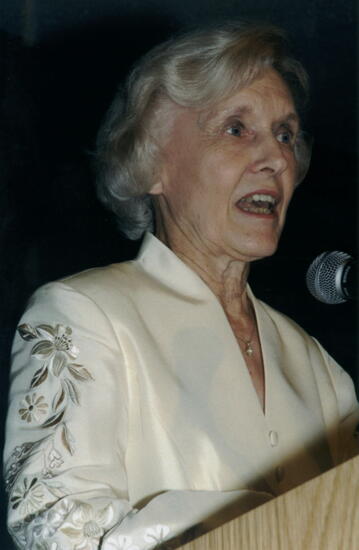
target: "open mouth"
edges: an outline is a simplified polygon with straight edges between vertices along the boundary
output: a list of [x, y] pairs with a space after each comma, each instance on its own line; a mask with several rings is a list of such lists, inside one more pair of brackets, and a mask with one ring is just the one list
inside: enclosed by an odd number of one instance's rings
[[273, 195], [258, 193], [244, 197], [237, 202], [237, 205], [240, 209], [250, 213], [256, 214], [260, 214], [269, 215], [273, 214], [278, 201]]

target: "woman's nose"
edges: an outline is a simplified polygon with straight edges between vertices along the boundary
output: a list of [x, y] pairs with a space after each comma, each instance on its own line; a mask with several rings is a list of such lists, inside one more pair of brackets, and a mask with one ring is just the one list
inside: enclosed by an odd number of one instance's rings
[[252, 162], [251, 170], [256, 173], [261, 172], [266, 173], [271, 176], [279, 175], [288, 167], [288, 160], [283, 149], [283, 144], [279, 142], [276, 136], [268, 136], [262, 137], [259, 143], [258, 142], [253, 144], [255, 149], [255, 158], [253, 164]]

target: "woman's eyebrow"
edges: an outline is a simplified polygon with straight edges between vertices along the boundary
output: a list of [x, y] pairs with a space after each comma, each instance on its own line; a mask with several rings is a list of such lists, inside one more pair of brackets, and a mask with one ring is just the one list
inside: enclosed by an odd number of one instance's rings
[[300, 126], [300, 119], [297, 113], [293, 112], [285, 116], [278, 120], [277, 124], [281, 124], [294, 123], [298, 126]]
[[245, 115], [250, 114], [254, 111], [253, 107], [249, 105], [241, 105], [243, 106], [229, 107], [227, 108], [217, 112], [215, 116], [217, 117], [224, 116], [222, 117], [229, 116], [241, 116]]
[[[242, 105], [239, 105], [220, 110], [214, 110], [209, 112], [205, 118], [206, 122], [209, 122], [221, 117], [240, 116], [249, 115], [255, 112], [256, 110], [255, 106], [246, 104]], [[295, 122], [299, 124], [300, 120], [298, 114], [294, 111], [293, 111], [278, 118], [278, 122]]]
[[[198, 120], [199, 125], [202, 129], [211, 125], [215, 125], [225, 119], [228, 118], [237, 116], [242, 117], [247, 115], [251, 115], [255, 111], [255, 107], [247, 104], [233, 107], [229, 107], [225, 109], [214, 109], [200, 113]], [[277, 119], [272, 125], [279, 126], [282, 124], [294, 124], [299, 127], [300, 125], [300, 119], [297, 113], [293, 111]]]
[[201, 127], [204, 127], [210, 124], [215, 124], [225, 118], [236, 116], [243, 116], [253, 111], [253, 107], [246, 105], [242, 105], [244, 106], [229, 107], [225, 109], [215, 109], [201, 113], [198, 120]]

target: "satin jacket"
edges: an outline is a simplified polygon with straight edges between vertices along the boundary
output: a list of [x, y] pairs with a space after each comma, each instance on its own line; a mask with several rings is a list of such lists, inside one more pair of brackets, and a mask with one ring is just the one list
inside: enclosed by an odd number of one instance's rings
[[261, 407], [239, 347], [219, 301], [199, 277], [154, 236], [147, 234], [137, 260], [86, 271], [40, 288], [31, 300], [19, 325], [14, 344], [5, 456], [7, 485], [9, 492], [9, 528], [19, 548], [46, 550], [147, 550], [177, 535], [194, 524], [215, 525], [226, 513], [239, 514], [313, 477], [359, 452], [358, 441], [353, 434], [358, 421], [358, 405], [351, 379], [318, 344], [295, 323], [255, 298], [248, 288], [255, 311], [262, 348], [265, 376], [265, 412]]

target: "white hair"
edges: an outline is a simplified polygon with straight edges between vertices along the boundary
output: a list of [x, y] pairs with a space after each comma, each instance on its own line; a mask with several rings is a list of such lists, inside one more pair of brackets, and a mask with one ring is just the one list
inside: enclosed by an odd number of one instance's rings
[[[266, 69], [273, 68], [279, 73], [290, 89], [298, 112], [302, 110], [308, 96], [308, 81], [307, 74], [301, 63], [288, 55], [285, 34], [281, 29], [265, 24], [244, 24], [239, 22], [187, 33], [164, 42], [148, 52], [137, 64], [113, 101], [98, 135], [96, 157], [98, 194], [103, 203], [115, 213], [121, 232], [131, 239], [139, 239], [145, 231], [154, 231], [154, 211], [149, 191], [155, 181], [157, 167], [160, 163], [161, 144], [172, 119], [169, 105], [174, 103], [186, 107], [202, 110], [233, 94], [238, 89], [247, 86]], [[298, 170], [298, 180], [303, 179], [309, 164], [309, 156], [305, 145], [298, 140], [297, 154]]]

